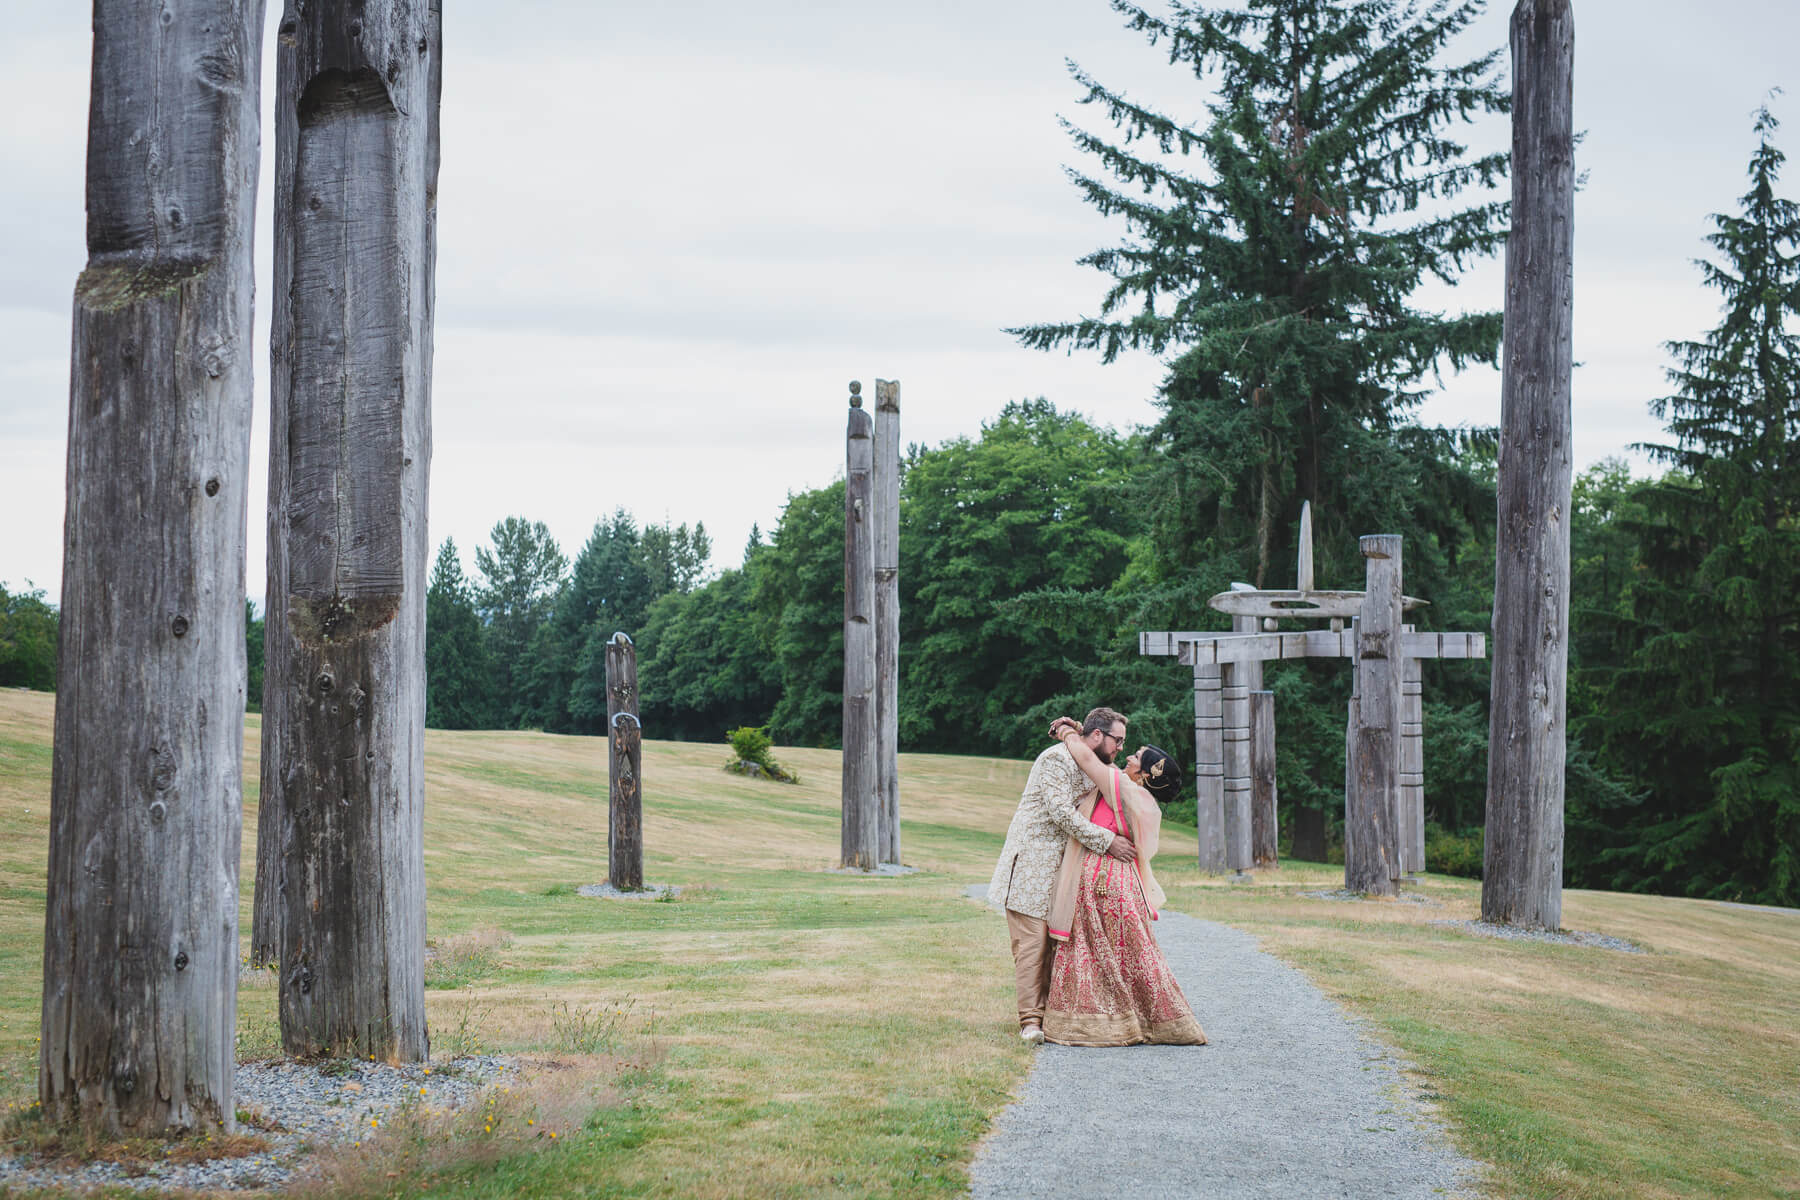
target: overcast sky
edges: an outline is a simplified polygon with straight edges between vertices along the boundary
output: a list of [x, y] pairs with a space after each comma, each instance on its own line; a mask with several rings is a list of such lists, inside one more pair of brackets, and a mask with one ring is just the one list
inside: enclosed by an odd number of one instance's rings
[[[752, 521], [771, 529], [789, 492], [828, 483], [842, 468], [846, 381], [899, 378], [905, 440], [931, 444], [976, 430], [1008, 400], [1040, 395], [1122, 429], [1150, 421], [1162, 365], [1147, 356], [1115, 363], [1019, 349], [1001, 328], [1095, 311], [1103, 279], [1073, 261], [1120, 233], [1082, 204], [1061, 171], [1076, 159], [1056, 116], [1094, 124], [1063, 64], [1067, 56], [1133, 96], [1197, 118], [1205, 95], [1098, 0], [690, 1], [679, 4], [596, 4], [583, 0], [450, 0], [446, 11], [431, 536], [456, 538], [467, 564], [493, 522], [511, 513], [546, 521], [571, 557], [599, 517], [622, 505], [645, 521], [705, 522], [719, 567], [736, 565]], [[1707, 214], [1734, 208], [1752, 147], [1751, 114], [1771, 87], [1792, 83], [1800, 4], [1782, 0], [1577, 0], [1576, 116], [1588, 184], [1576, 206], [1575, 441], [1578, 468], [1660, 432], [1645, 405], [1663, 390], [1664, 340], [1696, 335], [1716, 322], [1716, 300], [1697, 285]], [[84, 260], [83, 179], [91, 33], [86, 5], [9, 3], [0, 73], [0, 580], [59, 590], [71, 289]], [[265, 56], [265, 155], [257, 225], [258, 424], [253, 452], [248, 587], [261, 600], [265, 479], [272, 56]], [[1479, 369], [1448, 380], [1420, 419], [1445, 424], [1497, 423], [1499, 374]], [[1503, 274], [1497, 261], [1422, 302], [1448, 311], [1500, 307]], [[1495, 5], [1463, 44], [1466, 53], [1504, 44], [1509, 4]], [[1468, 131], [1474, 146], [1505, 146], [1504, 120]], [[1781, 144], [1800, 148], [1800, 104], [1777, 98], [1776, 113], [1797, 118]]]

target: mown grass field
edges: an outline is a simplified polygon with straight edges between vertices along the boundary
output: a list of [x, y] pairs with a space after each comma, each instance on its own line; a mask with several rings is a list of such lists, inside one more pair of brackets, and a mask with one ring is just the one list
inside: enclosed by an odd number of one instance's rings
[[[803, 782], [789, 787], [723, 773], [724, 747], [652, 742], [644, 750], [646, 879], [686, 888], [675, 901], [601, 901], [577, 896], [575, 886], [605, 879], [605, 742], [529, 733], [431, 734], [428, 739], [427, 873], [434, 960], [428, 1000], [438, 1051], [473, 1045], [530, 1054], [567, 1049], [570, 1012], [623, 1022], [618, 1055], [636, 1066], [599, 1081], [579, 1129], [552, 1145], [344, 1177], [370, 1195], [935, 1196], [964, 1192], [974, 1145], [1030, 1065], [1015, 1037], [1004, 924], [962, 894], [965, 884], [986, 880], [1027, 768], [1020, 761], [902, 755], [905, 856], [919, 874], [876, 880], [836, 875], [838, 758], [833, 751], [777, 751]], [[1493, 1197], [1800, 1197], [1800, 915], [1662, 898], [1569, 892], [1567, 923], [1628, 938], [1648, 955], [1479, 939], [1431, 923], [1476, 915], [1476, 885], [1434, 876], [1421, 889], [1436, 905], [1330, 903], [1297, 894], [1342, 882], [1338, 869], [1291, 863], [1248, 886], [1223, 885], [1192, 869], [1193, 833], [1174, 828], [1158, 864], [1174, 908], [1248, 929], [1411, 1055], [1462, 1148], [1493, 1166], [1486, 1188]], [[0, 1099], [26, 1101], [33, 1091], [52, 698], [0, 691]], [[268, 1053], [274, 1044], [274, 992], [265, 984], [241, 992], [240, 1030], [245, 1053]], [[246, 735], [245, 926], [254, 839], [257, 720]], [[1190, 996], [1205, 1021], [1205, 983]]]

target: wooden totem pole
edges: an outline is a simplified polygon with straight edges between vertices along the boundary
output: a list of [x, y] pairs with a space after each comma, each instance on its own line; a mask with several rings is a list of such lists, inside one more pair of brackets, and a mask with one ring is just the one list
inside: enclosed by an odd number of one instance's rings
[[233, 1127], [242, 725], [245, 695], [244, 562], [252, 391], [252, 229], [258, 164], [261, 0], [188, 0], [155, 5], [99, 0], [95, 5], [87, 165], [87, 263], [75, 286], [63, 573], [46, 900], [39, 1094], [47, 1118], [117, 1136]]
[[1573, 22], [1568, 0], [1519, 0], [1510, 22], [1513, 63], [1512, 230], [1508, 239], [1494, 617], [1494, 650], [1482, 904], [1483, 920], [1553, 929], [1560, 926], [1566, 739], [1566, 694], [1570, 573], [1573, 160], [1572, 96]]
[[627, 892], [642, 889], [641, 756], [642, 734], [638, 710], [637, 664], [634, 644], [626, 633], [616, 632], [605, 646], [608, 714], [609, 794], [608, 878], [613, 887]]
[[879, 857], [882, 864], [901, 864], [900, 812], [897, 764], [897, 737], [899, 654], [899, 495], [900, 487], [899, 382], [876, 380], [873, 481], [875, 550], [874, 554], [876, 633], [876, 785], [879, 807]]
[[880, 806], [877, 773], [877, 715], [875, 683], [877, 661], [874, 493], [874, 431], [870, 415], [862, 409], [861, 383], [852, 381], [848, 424], [845, 490], [845, 583], [841, 867], [870, 870], [879, 866], [881, 849]]
[[441, 69], [439, 0], [289, 0], [279, 25], [265, 715], [254, 946], [279, 960], [283, 1044], [292, 1055], [353, 1054], [416, 1062], [428, 1053], [423, 991], [425, 923], [423, 848], [424, 607], [428, 553], [426, 522]]

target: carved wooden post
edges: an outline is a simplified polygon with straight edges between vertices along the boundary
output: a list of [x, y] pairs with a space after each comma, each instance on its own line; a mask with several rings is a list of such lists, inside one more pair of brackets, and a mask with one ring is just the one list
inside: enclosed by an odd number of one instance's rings
[[900, 808], [897, 763], [897, 690], [899, 667], [899, 593], [898, 588], [900, 467], [899, 382], [877, 380], [874, 425], [873, 495], [875, 508], [874, 549], [876, 633], [876, 772], [879, 807], [879, 858], [882, 863], [901, 864]]
[[1391, 896], [1397, 893], [1396, 880], [1402, 873], [1398, 824], [1398, 797], [1401, 649], [1401, 538], [1397, 535], [1362, 536], [1359, 543], [1366, 562], [1367, 583], [1355, 634], [1357, 682], [1349, 747], [1355, 748], [1346, 824], [1346, 889], [1360, 893]]
[[414, 1062], [428, 1056], [423, 990], [424, 906], [423, 836], [424, 604], [428, 555], [426, 511], [434, 290], [440, 33], [438, 0], [313, 0], [288, 5], [279, 25], [270, 471], [268, 639], [255, 941], [279, 943], [282, 1042], [292, 1055], [353, 1053]]
[[643, 889], [641, 806], [641, 751], [642, 735], [638, 715], [622, 711], [609, 721], [609, 883], [620, 891], [637, 891]]
[[244, 644], [244, 553], [252, 391], [251, 242], [258, 160], [261, 0], [193, 0], [176, 6], [100, 0], [95, 4], [87, 168], [87, 263], [75, 286], [62, 591], [47, 880], [38, 1093], [47, 1117], [120, 1136], [233, 1127]]
[[609, 761], [609, 882], [621, 891], [642, 889], [641, 758], [642, 733], [638, 712], [638, 677], [634, 643], [625, 632], [616, 632], [604, 647], [607, 686]]
[[1222, 739], [1224, 763], [1222, 802], [1226, 865], [1232, 871], [1242, 873], [1252, 865], [1251, 754], [1249, 704], [1249, 689], [1243, 681], [1245, 663], [1227, 662], [1222, 665]]
[[[1242, 874], [1256, 863], [1255, 839], [1254, 782], [1258, 769], [1249, 698], [1263, 687], [1263, 662], [1252, 659], [1232, 663], [1225, 669], [1225, 722], [1224, 737], [1226, 754], [1225, 815], [1231, 869]], [[1256, 634], [1261, 624], [1255, 616], [1233, 615], [1233, 633]], [[1249, 584], [1232, 583], [1233, 590], [1253, 590]]]
[[[1425, 842], [1422, 681], [1422, 664], [1419, 658], [1405, 657], [1402, 661], [1400, 730], [1400, 808], [1402, 833], [1401, 862], [1407, 874], [1425, 871]], [[1403, 632], [1412, 633], [1415, 627], [1406, 624]]]
[[880, 813], [876, 774], [876, 724], [875, 685], [876, 661], [873, 480], [873, 428], [869, 414], [863, 410], [860, 383], [852, 382], [848, 425], [845, 494], [845, 621], [844, 644], [841, 866], [871, 870], [880, 862]]
[[1274, 696], [1272, 691], [1258, 690], [1250, 693], [1251, 756], [1252, 768], [1251, 808], [1252, 852], [1253, 865], [1258, 869], [1272, 869], [1278, 866], [1278, 849]]
[[1483, 920], [1545, 928], [1560, 927], [1563, 832], [1571, 488], [1572, 254], [1573, 191], [1572, 136], [1573, 19], [1568, 0], [1519, 0], [1510, 21], [1513, 63], [1512, 230], [1508, 238], [1490, 737], [1482, 906]]
[[1227, 869], [1224, 805], [1224, 766], [1222, 673], [1218, 664], [1196, 664], [1194, 668], [1198, 865], [1203, 872], [1222, 873]]

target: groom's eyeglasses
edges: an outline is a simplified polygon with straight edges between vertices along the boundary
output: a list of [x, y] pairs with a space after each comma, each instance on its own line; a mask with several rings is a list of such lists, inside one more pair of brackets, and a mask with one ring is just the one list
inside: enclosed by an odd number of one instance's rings
[[1115, 748], [1121, 747], [1126, 739], [1126, 735], [1116, 735], [1109, 733], [1104, 733], [1102, 738], [1113, 742]]

